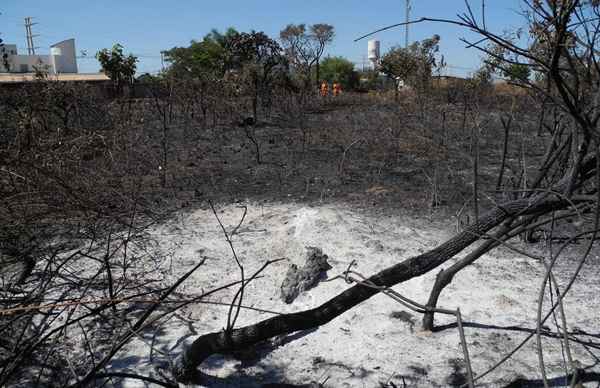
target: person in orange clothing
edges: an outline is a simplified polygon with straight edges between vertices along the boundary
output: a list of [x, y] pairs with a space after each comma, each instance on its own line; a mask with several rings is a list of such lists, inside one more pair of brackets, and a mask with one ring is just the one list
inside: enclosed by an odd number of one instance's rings
[[327, 97], [328, 95], [328, 85], [327, 81], [324, 80], [321, 85], [320, 90], [321, 96], [323, 97]]
[[341, 94], [341, 84], [337, 82], [334, 82], [332, 87], [333, 91], [333, 96], [337, 96]]

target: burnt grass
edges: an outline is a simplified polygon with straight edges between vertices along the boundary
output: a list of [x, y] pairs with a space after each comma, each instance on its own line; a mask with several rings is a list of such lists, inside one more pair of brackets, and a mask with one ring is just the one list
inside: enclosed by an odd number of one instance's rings
[[[181, 89], [176, 89], [173, 96], [109, 99], [94, 95], [88, 87], [49, 83], [7, 94], [1, 124], [6, 134], [0, 141], [0, 154], [9, 173], [0, 175], [0, 188], [7, 201], [0, 210], [6, 216], [1, 233], [16, 241], [14, 245], [28, 244], [22, 236], [31, 236], [44, 245], [45, 238], [64, 234], [63, 240], [79, 239], [84, 228], [95, 238], [110, 224], [127, 225], [134, 212], [157, 221], [175, 210], [191, 210], [214, 203], [261, 202], [346, 203], [357, 208], [388, 212], [398, 210], [436, 215], [445, 222], [455, 222], [450, 218], [460, 213], [461, 223], [472, 223], [473, 158], [479, 145], [478, 169], [480, 213], [514, 196], [533, 179], [551, 137], [546, 129], [538, 135], [539, 110], [527, 94], [491, 94], [455, 100], [441, 90], [426, 96], [404, 93], [397, 102], [390, 95], [347, 93], [334, 99], [309, 98], [301, 104], [296, 96], [285, 95], [274, 99], [271, 108], [259, 110], [258, 120], [248, 120], [248, 101], [236, 96], [219, 96], [205, 112]], [[506, 161], [500, 192], [496, 191], [504, 140], [502, 119], [511, 121]]]
[[[409, 95], [399, 102], [383, 97], [347, 95], [340, 99], [323, 101], [300, 117], [280, 112], [261, 118], [252, 126], [234, 120], [205, 128], [188, 129], [184, 135], [175, 129], [170, 134], [169, 149], [177, 164], [169, 169], [168, 181], [177, 202], [182, 208], [209, 200], [227, 202], [250, 201], [298, 201], [311, 203], [341, 201], [361, 207], [410, 210], [420, 212], [432, 210], [455, 213], [472, 198], [474, 143], [471, 136], [478, 132], [479, 148], [479, 166], [478, 170], [480, 206], [483, 211], [496, 202], [510, 199], [523, 185], [522, 167], [526, 167], [528, 181], [533, 178], [550, 137], [547, 133], [537, 134], [537, 114], [528, 104], [527, 96], [504, 96], [514, 106], [511, 113], [504, 112], [501, 106], [469, 104], [465, 112], [465, 103], [451, 104], [433, 99], [420, 105]], [[509, 136], [507, 159], [502, 185], [503, 193], [495, 192], [502, 156], [504, 131], [500, 119], [513, 115]], [[433, 201], [434, 181], [437, 188], [438, 200]], [[256, 143], [260, 154], [258, 162]]]
[[[538, 134], [539, 108], [526, 93], [494, 93], [453, 99], [444, 89], [425, 95], [404, 92], [398, 101], [388, 94], [366, 94], [348, 93], [336, 98], [309, 97], [303, 101], [290, 93], [273, 99], [273, 105], [259, 110], [258, 120], [249, 120], [249, 102], [240, 96], [216, 95], [205, 111], [182, 87], [169, 96], [158, 95], [141, 98], [104, 98], [86, 86], [38, 83], [4, 96], [1, 125], [6, 135], [0, 139], [0, 155], [9, 174], [0, 174], [0, 187], [7, 202], [0, 207], [0, 214], [6, 215], [1, 232], [18, 247], [30, 236], [41, 243], [62, 234], [64, 240], [87, 238], [97, 237], [111, 224], [126, 228], [133, 213], [157, 221], [177, 210], [192, 210], [213, 203], [261, 202], [346, 203], [357, 208], [386, 212], [397, 210], [434, 215], [444, 222], [453, 222], [457, 213], [462, 224], [472, 222], [473, 160], [478, 143], [478, 193], [480, 213], [515, 196], [532, 181], [551, 137], [547, 129]], [[507, 158], [500, 190], [496, 191], [504, 140], [502, 120], [509, 121]]]

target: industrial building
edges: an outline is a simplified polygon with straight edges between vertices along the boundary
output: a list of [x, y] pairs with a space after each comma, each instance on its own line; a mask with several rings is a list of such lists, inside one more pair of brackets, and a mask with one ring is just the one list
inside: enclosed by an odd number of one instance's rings
[[0, 47], [0, 53], [6, 56], [6, 61], [0, 61], [0, 72], [9, 73], [31, 73], [41, 70], [53, 75], [78, 72], [74, 39], [68, 39], [50, 46], [50, 55], [37, 55], [33, 54], [27, 55], [22, 55], [18, 53], [16, 44], [5, 44]]

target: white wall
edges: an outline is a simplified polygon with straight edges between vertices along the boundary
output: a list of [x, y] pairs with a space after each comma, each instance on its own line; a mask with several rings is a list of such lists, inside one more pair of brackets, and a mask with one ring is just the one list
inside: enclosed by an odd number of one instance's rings
[[78, 71], [76, 58], [75, 41], [74, 39], [70, 39], [58, 43], [51, 46], [51, 52], [52, 60], [54, 67], [54, 73], [77, 73]]
[[54, 67], [51, 61], [50, 56], [46, 55], [13, 55], [8, 58], [10, 65], [10, 73], [19, 72], [33, 72], [35, 71], [34, 67], [46, 68], [49, 72], [53, 72]]
[[[34, 66], [47, 70], [50, 74], [73, 73], [78, 73], [74, 38], [57, 43], [51, 46], [51, 55], [14, 55], [17, 51], [16, 45], [10, 44], [3, 45], [9, 55], [8, 60], [10, 64], [10, 72], [14, 73], [35, 72]], [[0, 62], [0, 72], [4, 72], [8, 71], [4, 67]]]
[[3, 51], [10, 55], [16, 55], [17, 53], [17, 46], [14, 44], [4, 44], [2, 47]]

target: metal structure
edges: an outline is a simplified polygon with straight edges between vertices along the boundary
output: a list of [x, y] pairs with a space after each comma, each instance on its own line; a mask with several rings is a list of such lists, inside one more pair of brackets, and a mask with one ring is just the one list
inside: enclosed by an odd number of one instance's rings
[[33, 38], [38, 36], [40, 35], [34, 35], [32, 32], [32, 26], [39, 23], [36, 23], [32, 22], [32, 17], [26, 17], [25, 19], [25, 23], [26, 33], [27, 43], [28, 55], [36, 55], [35, 52], [36, 47], [35, 47]]
[[405, 34], [405, 48], [408, 48], [409, 42], [409, 27], [410, 17], [411, 5], [411, 1], [409, 0], [405, 0], [406, 4], [406, 15]]

